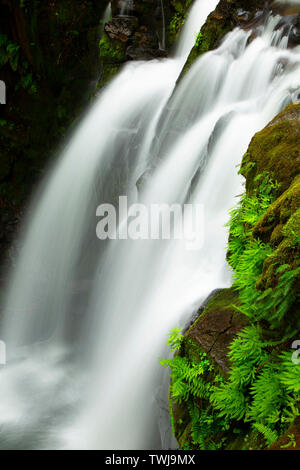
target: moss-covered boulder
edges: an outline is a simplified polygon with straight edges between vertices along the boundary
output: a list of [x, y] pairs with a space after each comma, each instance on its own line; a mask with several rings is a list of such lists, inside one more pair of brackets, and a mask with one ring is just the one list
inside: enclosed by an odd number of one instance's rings
[[252, 140], [242, 163], [241, 172], [246, 177], [246, 190], [249, 195], [260, 183], [257, 177], [265, 171], [280, 184], [279, 192], [282, 193], [290, 186], [294, 178], [299, 174], [300, 160], [300, 104], [292, 104], [288, 106], [261, 131], [256, 134]]
[[[246, 190], [238, 206], [231, 214], [228, 259], [234, 274], [233, 288], [218, 291], [199, 312], [199, 316], [181, 338], [180, 347], [174, 358], [167, 363], [171, 370], [170, 403], [171, 419], [175, 435], [181, 448], [188, 449], [205, 449], [220, 448], [227, 449], [280, 448], [291, 449], [299, 447], [299, 417], [300, 365], [292, 361], [291, 345], [300, 335], [300, 202], [300, 123], [299, 104], [290, 104], [264, 129], [254, 136], [243, 159], [240, 171], [246, 178]], [[210, 366], [204, 367], [204, 356]]]

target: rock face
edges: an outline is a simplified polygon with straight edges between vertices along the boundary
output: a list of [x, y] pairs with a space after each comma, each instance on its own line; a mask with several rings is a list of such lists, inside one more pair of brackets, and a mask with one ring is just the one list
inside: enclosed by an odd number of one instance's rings
[[238, 295], [233, 289], [224, 289], [213, 297], [205, 309], [199, 320], [195, 322], [189, 330], [188, 334], [215, 362], [225, 374], [229, 372], [230, 368], [230, 363], [227, 355], [229, 351], [228, 347], [241, 329], [246, 326], [248, 322], [245, 317], [236, 310], [232, 305], [238, 302]]
[[132, 37], [136, 30], [138, 26], [138, 19], [134, 17], [129, 17], [127, 18], [114, 18], [105, 25], [104, 29], [107, 34], [112, 40], [115, 39], [125, 43]]
[[[282, 402], [277, 402], [278, 393], [281, 401], [288, 400], [285, 389], [287, 374], [295, 374], [295, 383], [300, 384], [300, 366], [296, 370], [290, 358], [282, 366], [278, 365], [289, 349], [293, 339], [299, 339], [300, 329], [300, 151], [300, 103], [289, 105], [262, 130], [254, 136], [243, 159], [240, 171], [246, 179], [246, 193], [231, 225], [230, 238], [242, 235], [242, 244], [229, 242], [228, 260], [240, 280], [235, 282], [232, 288], [219, 291], [211, 297], [205, 307], [199, 310], [199, 316], [185, 333], [177, 356], [183, 359], [182, 367], [189, 367], [194, 375], [203, 362], [203, 352], [212, 366], [199, 379], [200, 396], [191, 395], [179, 402], [173, 394], [173, 382], [182, 381], [182, 372], [173, 371], [173, 381], [170, 388], [170, 409], [174, 432], [181, 448], [209, 448], [205, 446], [220, 444], [225, 449], [257, 448], [266, 447], [279, 436], [272, 429], [279, 418], [274, 418], [273, 425], [269, 414], [277, 408], [278, 417], [282, 412]], [[261, 333], [253, 340], [247, 339], [249, 362], [253, 351], [261, 343], [260, 359], [249, 372], [252, 376], [239, 382], [244, 367], [248, 367], [247, 359], [232, 359], [232, 345], [238, 341], [237, 354], [243, 346], [244, 329], [254, 327]], [[293, 405], [296, 412], [285, 421], [290, 423], [282, 437], [269, 448], [273, 449], [290, 449], [299, 448], [299, 419], [297, 415], [297, 396]], [[210, 399], [216, 378], [222, 376], [226, 392], [220, 403]], [[260, 400], [261, 404], [253, 404], [253, 390], [259, 391], [263, 380], [267, 380], [266, 391]], [[257, 221], [251, 224], [247, 220], [247, 212], [254, 202], [256, 206]], [[240, 400], [242, 414], [227, 413], [225, 408]], [[272, 402], [272, 409], [263, 420], [263, 407]], [[249, 260], [249, 267], [244, 265], [240, 273], [240, 257]], [[267, 254], [259, 261], [259, 252], [250, 253], [257, 248]], [[221, 408], [225, 420], [221, 426], [218, 412]], [[265, 200], [270, 192], [274, 193], [267, 208]], [[257, 266], [253, 270], [250, 265], [254, 261]], [[205, 435], [205, 425], [211, 430]], [[247, 276], [254, 278], [250, 282], [246, 281]], [[228, 405], [223, 405], [222, 400], [228, 400]], [[240, 216], [244, 222], [238, 226]], [[207, 437], [198, 438], [200, 432]], [[261, 411], [256, 415], [256, 405]], [[181, 395], [184, 386], [181, 382]], [[270, 390], [269, 398], [264, 401]]]

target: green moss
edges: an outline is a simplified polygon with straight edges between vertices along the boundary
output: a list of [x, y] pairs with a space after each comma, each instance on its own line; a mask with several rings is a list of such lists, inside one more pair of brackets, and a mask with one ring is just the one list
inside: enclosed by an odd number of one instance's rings
[[169, 23], [168, 30], [168, 42], [169, 44], [173, 44], [178, 38], [180, 32], [185, 21], [185, 16], [178, 13], [174, 13], [176, 14], [174, 15]]
[[196, 39], [195, 44], [188, 58], [183, 71], [184, 75], [198, 57], [207, 52], [216, 48], [228, 32], [232, 31], [236, 26], [240, 26], [240, 24], [237, 13], [240, 9], [251, 12], [249, 20], [253, 18], [257, 10], [263, 8], [264, 0], [220, 0], [215, 11], [209, 15], [206, 22], [201, 29], [200, 36], [198, 35]]
[[222, 18], [215, 18], [214, 16], [210, 16], [198, 35], [194, 46], [190, 53], [190, 54], [184, 68], [184, 73], [188, 72], [187, 71], [195, 61], [198, 58], [205, 53], [217, 47], [223, 37], [232, 29], [231, 24], [228, 24], [227, 20]]
[[176, 12], [182, 15], [183, 16], [185, 15], [192, 4], [193, 2], [193, 0], [185, 0], [187, 1], [179, 0], [171, 0], [171, 2]]
[[235, 290], [231, 288], [229, 289], [223, 289], [218, 292], [208, 303], [204, 311], [203, 316], [211, 312], [223, 310], [221, 311], [228, 311], [233, 314], [236, 310], [236, 306], [238, 302], [238, 298]]
[[111, 40], [105, 32], [104, 32], [99, 44], [100, 56], [101, 59], [105, 59], [110, 62], [124, 62], [126, 57], [124, 44], [117, 40]]
[[183, 0], [170, 0], [166, 6], [165, 4], [165, 10], [167, 21], [166, 36], [167, 48], [171, 47], [175, 43], [179, 36], [180, 31], [181, 31], [186, 19], [188, 11], [192, 4], [194, 0], [181, 1]]
[[111, 39], [104, 31], [102, 37], [99, 43], [99, 51], [101, 66], [101, 77], [96, 88], [100, 89], [113, 79], [117, 74], [123, 64], [126, 60], [126, 44], [121, 41], [117, 39]]
[[276, 179], [281, 185], [281, 193], [288, 188], [299, 171], [300, 163], [300, 103], [288, 106], [284, 112], [280, 114], [264, 129], [256, 134], [252, 140], [248, 150], [243, 159], [241, 170], [247, 181], [246, 188], [248, 194], [252, 192], [258, 185], [257, 176], [267, 170], [270, 177]]

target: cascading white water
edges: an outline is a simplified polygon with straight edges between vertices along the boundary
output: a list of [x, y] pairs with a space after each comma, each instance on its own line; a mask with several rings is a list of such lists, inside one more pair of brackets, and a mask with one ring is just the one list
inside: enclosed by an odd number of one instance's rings
[[[161, 446], [157, 400], [159, 384], [163, 383], [163, 373], [158, 363], [159, 357], [165, 354], [164, 342], [170, 328], [182, 324], [213, 289], [230, 285], [231, 277], [225, 262], [227, 232], [224, 226], [236, 195], [242, 192], [242, 182], [236, 169], [253, 134], [264, 126], [300, 89], [300, 49], [287, 50], [287, 36], [278, 28], [279, 17], [271, 17], [256, 39], [247, 45], [251, 32], [236, 30], [229, 34], [220, 47], [199, 59], [172, 94], [178, 76], [202, 23], [218, 1], [198, 0], [193, 8], [174, 59], [129, 64], [102, 95], [69, 141], [42, 188], [31, 212], [18, 265], [12, 277], [7, 296], [1, 337], [8, 343], [9, 365], [1, 372], [0, 389], [1, 448], [82, 448], [93, 449], [152, 448]], [[114, 201], [121, 194], [146, 205], [153, 203], [202, 203], [205, 211], [204, 244], [200, 251], [188, 251], [182, 241], [138, 240], [110, 241], [103, 249], [95, 234], [97, 204]]]

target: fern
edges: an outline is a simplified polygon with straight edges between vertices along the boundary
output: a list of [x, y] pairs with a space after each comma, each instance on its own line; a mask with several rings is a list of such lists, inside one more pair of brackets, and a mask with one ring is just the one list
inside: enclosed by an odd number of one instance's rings
[[240, 420], [244, 417], [246, 409], [247, 402], [244, 393], [230, 382], [224, 384], [219, 387], [214, 388], [213, 392], [210, 398], [211, 402], [216, 409], [219, 410], [219, 416], [226, 416], [232, 419]]
[[286, 400], [286, 395], [280, 383], [278, 372], [278, 367], [270, 363], [264, 366], [257, 379], [250, 388], [253, 399], [248, 415], [248, 420], [255, 420], [269, 424], [274, 424], [280, 420], [280, 412]]
[[258, 432], [262, 434], [268, 446], [272, 445], [273, 443], [277, 441], [278, 437], [278, 434], [273, 430], [266, 426], [261, 423], [254, 423], [253, 426]]
[[300, 391], [300, 364], [295, 364], [292, 360], [292, 353], [285, 353], [281, 355], [281, 370], [279, 378], [280, 382], [287, 392], [292, 393], [298, 394]]
[[183, 338], [182, 332], [182, 328], [175, 328], [171, 330], [167, 343], [170, 347], [171, 352], [173, 352], [180, 349]]
[[[261, 275], [267, 257], [272, 262], [273, 250], [271, 245], [253, 237], [253, 228], [273, 201], [279, 186], [264, 174], [256, 178], [260, 185], [251, 196], [243, 195], [237, 207], [231, 210], [228, 262], [233, 270], [234, 286], [239, 294], [239, 302], [235, 307], [249, 318], [250, 325], [243, 329], [231, 344], [228, 355], [231, 362], [230, 376], [225, 380], [218, 375], [211, 377], [211, 366], [205, 354], [200, 356], [199, 362], [195, 363], [177, 354], [173, 359], [160, 362], [171, 369], [172, 387], [172, 397], [175, 402], [184, 402], [188, 409], [191, 421], [191, 429], [190, 433], [192, 444], [201, 449], [214, 449], [223, 447], [226, 437], [224, 435], [215, 443], [216, 433], [237, 429], [245, 434], [251, 428], [262, 434], [268, 446], [275, 442], [299, 414], [300, 392], [300, 364], [294, 364], [290, 353], [276, 354], [277, 347], [295, 334], [292, 328], [286, 329], [284, 337], [279, 341], [266, 342], [262, 338], [262, 332], [258, 322], [266, 319], [271, 329], [280, 326], [298, 300], [295, 284], [300, 279], [300, 267], [296, 260], [292, 266], [288, 264], [278, 265], [275, 272], [276, 288], [258, 289], [257, 282]], [[178, 328], [172, 331], [168, 342], [172, 351], [184, 352], [184, 338]]]

